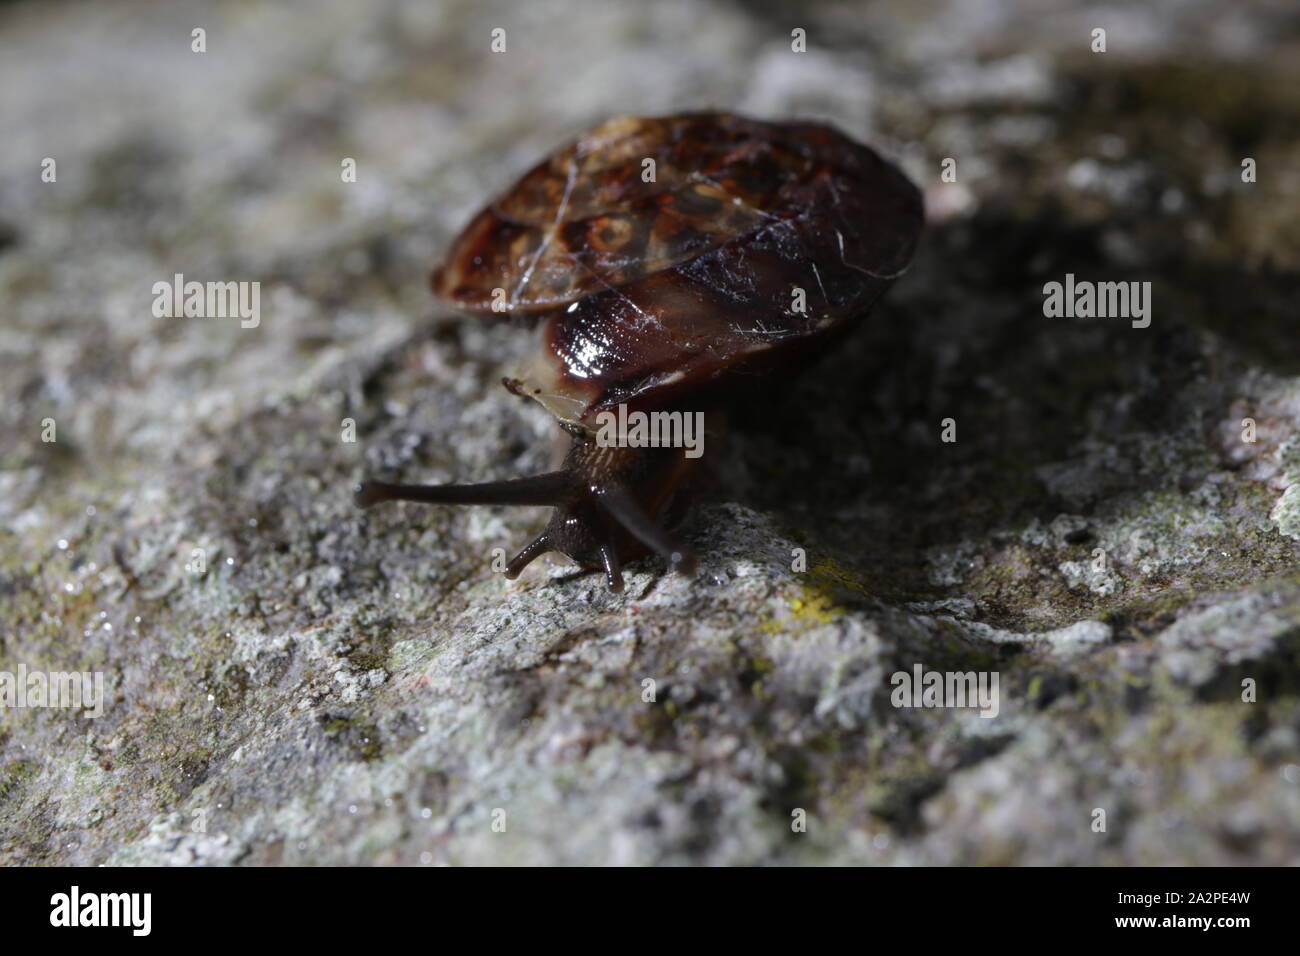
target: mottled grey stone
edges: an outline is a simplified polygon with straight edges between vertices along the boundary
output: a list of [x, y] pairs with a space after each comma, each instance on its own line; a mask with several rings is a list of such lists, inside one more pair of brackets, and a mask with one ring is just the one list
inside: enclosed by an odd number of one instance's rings
[[[0, 861], [7, 863], [881, 863], [1146, 864], [1299, 863], [1300, 352], [1294, 335], [1299, 263], [1295, 20], [1284, 3], [1159, 2], [1125, 7], [996, 0], [945, 4], [823, 4], [788, 15], [771, 3], [335, 3], [4, 5], [0, 10], [0, 615], [0, 669], [100, 670], [111, 695], [98, 720], [55, 710], [0, 711]], [[512, 584], [490, 570], [493, 549], [517, 549], [543, 520], [527, 509], [353, 509], [347, 490], [363, 474], [431, 481], [511, 476], [547, 468], [555, 427], [498, 385], [530, 343], [522, 328], [451, 317], [428, 297], [427, 272], [463, 218], [545, 151], [608, 115], [707, 107], [829, 119], [895, 157], [926, 190], [930, 224], [916, 264], [859, 332], [808, 376], [780, 380], [735, 415], [685, 531], [702, 556], [692, 581], [635, 563], [622, 597], [558, 562], [541, 562]], [[1153, 282], [1153, 324], [1043, 317], [1042, 286], [1065, 275]], [[153, 316], [151, 284], [179, 272], [192, 279], [261, 281], [261, 324]], [[998, 672], [1000, 712], [893, 707], [893, 674], [925, 670]], [[487, 52], [494, 26], [507, 28], [507, 54]], [[808, 30], [809, 53], [789, 52], [792, 28]], [[1096, 25], [1108, 28], [1108, 53], [1087, 49]], [[189, 51], [193, 27], [207, 29], [207, 54]], [[42, 158], [58, 160], [57, 183], [39, 181]], [[358, 182], [340, 182], [342, 158], [358, 160]], [[939, 181], [942, 158], [957, 159], [958, 182]], [[1243, 157], [1257, 159], [1258, 182], [1240, 181]], [[42, 419], [56, 419], [57, 443], [41, 442]], [[197, 547], [207, 571], [186, 571]]]

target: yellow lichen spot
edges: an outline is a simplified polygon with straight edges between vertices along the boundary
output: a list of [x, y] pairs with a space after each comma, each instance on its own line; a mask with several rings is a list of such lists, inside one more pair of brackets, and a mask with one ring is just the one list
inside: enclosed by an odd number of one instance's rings
[[1029, 700], [1036, 701], [1039, 697], [1042, 690], [1043, 680], [1041, 675], [1036, 675], [1031, 681], [1027, 696]]
[[793, 582], [793, 593], [787, 598], [784, 615], [780, 613], [760, 625], [761, 632], [766, 634], [799, 633], [833, 623], [844, 611], [835, 598], [836, 589], [845, 588], [865, 594], [866, 590], [859, 579], [830, 559], [821, 558], [805, 573], [797, 576]]

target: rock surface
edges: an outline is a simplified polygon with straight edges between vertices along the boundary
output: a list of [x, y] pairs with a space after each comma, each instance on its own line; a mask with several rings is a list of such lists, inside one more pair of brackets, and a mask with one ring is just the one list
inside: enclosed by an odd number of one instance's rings
[[[0, 671], [100, 671], [109, 695], [101, 718], [52, 709], [0, 710], [0, 862], [11, 864], [550, 863], [1300, 864], [1300, 226], [1300, 36], [1288, 3], [1174, 2], [1089, 8], [1014, 0], [911, 4], [822, 4], [792, 15], [771, 3], [333, 3], [0, 6]], [[512, 584], [490, 570], [493, 548], [516, 549], [544, 520], [528, 509], [352, 509], [347, 489], [362, 475], [473, 481], [543, 470], [554, 427], [498, 384], [529, 343], [519, 329], [444, 315], [427, 295], [427, 271], [464, 217], [545, 151], [610, 115], [710, 107], [828, 119], [893, 156], [925, 187], [931, 221], [916, 264], [846, 347], [737, 414], [687, 528], [703, 559], [694, 581], [635, 564], [624, 597], [558, 563], [537, 565]], [[261, 322], [153, 316], [151, 286], [173, 277], [261, 282]], [[1043, 284], [1065, 277], [1152, 283], [1152, 320], [1045, 318]], [[891, 706], [891, 674], [925, 670], [998, 673], [998, 714]], [[791, 29], [807, 30], [808, 53], [791, 52]], [[492, 28], [506, 29], [506, 53], [489, 52]], [[1089, 50], [1096, 26], [1108, 29], [1105, 54]], [[206, 29], [206, 53], [191, 52], [192, 28]], [[41, 182], [43, 158], [56, 159], [57, 182]]]

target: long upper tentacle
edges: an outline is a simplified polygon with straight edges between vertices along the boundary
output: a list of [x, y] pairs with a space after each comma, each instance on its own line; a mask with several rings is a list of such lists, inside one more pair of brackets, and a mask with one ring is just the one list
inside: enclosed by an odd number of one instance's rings
[[362, 483], [356, 487], [354, 495], [355, 504], [364, 508], [386, 501], [399, 500], [438, 504], [537, 505], [555, 506], [562, 501], [570, 487], [570, 478], [563, 472], [551, 472], [529, 477], [476, 484], [420, 485], [395, 484], [373, 481]]

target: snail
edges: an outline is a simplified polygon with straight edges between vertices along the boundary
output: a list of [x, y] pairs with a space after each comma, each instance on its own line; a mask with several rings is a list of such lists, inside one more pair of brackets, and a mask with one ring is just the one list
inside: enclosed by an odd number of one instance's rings
[[547, 527], [506, 564], [511, 579], [541, 554], [556, 550], [589, 569], [602, 569], [611, 590], [622, 590], [622, 565], [652, 552], [687, 574], [695, 567], [692, 551], [667, 529], [684, 513], [685, 485], [699, 463], [683, 449], [598, 440], [600, 423], [612, 412], [673, 413], [717, 408], [744, 390], [824, 350], [863, 316], [911, 260], [924, 218], [920, 193], [899, 169], [831, 127], [811, 122], [765, 122], [725, 113], [695, 113], [656, 118], [616, 117], [548, 156], [469, 222], [431, 277], [434, 294], [459, 312], [483, 315], [504, 311], [531, 321], [538, 339], [531, 360], [505, 387], [539, 402], [573, 440], [559, 471], [480, 484], [414, 485], [367, 481], [355, 489], [360, 508], [391, 500], [444, 504], [543, 505], [554, 509]]

